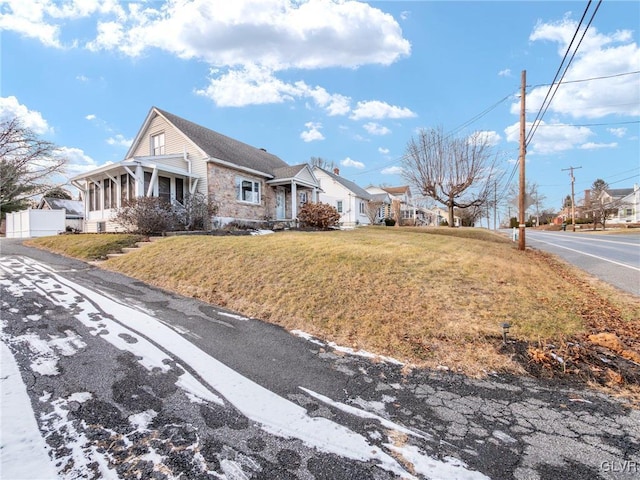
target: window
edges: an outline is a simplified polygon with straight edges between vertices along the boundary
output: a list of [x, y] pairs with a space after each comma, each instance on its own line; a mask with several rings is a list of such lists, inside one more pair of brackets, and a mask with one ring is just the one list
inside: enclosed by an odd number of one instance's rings
[[151, 181], [152, 173], [150, 172], [144, 172], [144, 190], [142, 196], [147, 196], [147, 192], [148, 192]]
[[93, 182], [89, 184], [89, 209], [90, 211], [94, 211], [98, 209], [98, 197], [96, 189], [96, 186]]
[[236, 196], [237, 200], [256, 204], [260, 204], [260, 183], [256, 181], [250, 180], [240, 177], [236, 177]]
[[117, 189], [116, 185], [114, 181], [110, 179], [103, 179], [103, 201], [104, 209], [117, 208], [117, 201], [116, 197], [117, 193]]
[[161, 133], [151, 136], [151, 145], [152, 155], [165, 155], [165, 133]]
[[176, 200], [181, 203], [185, 202], [184, 201], [184, 180], [181, 178], [176, 178], [175, 180], [176, 194]]
[[130, 175], [126, 174], [124, 174], [120, 176], [120, 184], [121, 190], [120, 203], [122, 207], [124, 204], [128, 199], [128, 188], [127, 190], [128, 185], [127, 178]]
[[170, 202], [171, 198], [171, 180], [169, 177], [159, 176], [158, 179], [158, 196], [165, 201]]
[[338, 213], [342, 213], [343, 211], [343, 201], [339, 200], [338, 202], [337, 200], [337, 209]]
[[307, 192], [300, 192], [299, 196], [300, 200], [300, 203], [303, 204], [307, 203]]
[[359, 202], [359, 212], [360, 214], [364, 214], [365, 212], [365, 203], [363, 202]]

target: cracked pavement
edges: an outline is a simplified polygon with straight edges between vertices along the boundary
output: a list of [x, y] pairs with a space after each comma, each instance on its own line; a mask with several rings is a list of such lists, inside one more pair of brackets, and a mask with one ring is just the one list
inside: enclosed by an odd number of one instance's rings
[[[527, 377], [494, 374], [479, 380], [448, 372], [408, 369], [392, 362], [348, 354], [317, 339], [301, 338], [272, 325], [150, 287], [136, 281], [83, 263], [3, 240], [1, 257], [2, 341], [9, 346], [21, 370], [38, 424], [53, 457], [60, 478], [228, 478], [380, 479], [391, 478], [602, 479], [640, 479], [640, 411], [603, 393]], [[131, 311], [147, 316], [164, 330], [132, 329]], [[208, 356], [198, 363], [177, 347], [183, 343]], [[229, 389], [229, 383], [249, 385], [239, 392]], [[104, 305], [120, 305], [123, 314]]]

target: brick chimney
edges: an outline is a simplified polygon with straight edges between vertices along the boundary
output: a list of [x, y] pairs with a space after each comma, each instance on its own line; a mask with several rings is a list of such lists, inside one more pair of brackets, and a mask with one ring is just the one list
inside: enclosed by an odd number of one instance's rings
[[335, 167], [334, 166], [333, 172], [335, 175], [339, 175], [340, 174], [339, 172], [339, 168]]

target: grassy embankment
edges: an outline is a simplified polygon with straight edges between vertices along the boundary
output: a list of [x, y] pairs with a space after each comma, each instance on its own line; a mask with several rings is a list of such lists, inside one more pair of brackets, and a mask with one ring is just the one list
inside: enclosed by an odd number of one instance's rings
[[[444, 366], [470, 374], [480, 374], [484, 371], [522, 371], [509, 355], [499, 354], [502, 321], [512, 323], [510, 336], [537, 346], [549, 342], [557, 344], [603, 330], [603, 322], [623, 332], [626, 339], [640, 330], [640, 303], [636, 298], [622, 294], [537, 251], [519, 252], [512, 242], [496, 234], [478, 229], [361, 228], [354, 231], [313, 232], [286, 232], [263, 236], [181, 236], [164, 238], [133, 253], [103, 262], [103, 266], [168, 290], [209, 302], [290, 329], [299, 329], [345, 346], [363, 349], [426, 367]], [[33, 244], [83, 259], [101, 238], [114, 239], [114, 235], [68, 235], [35, 240]], [[640, 346], [640, 332], [632, 343]]]

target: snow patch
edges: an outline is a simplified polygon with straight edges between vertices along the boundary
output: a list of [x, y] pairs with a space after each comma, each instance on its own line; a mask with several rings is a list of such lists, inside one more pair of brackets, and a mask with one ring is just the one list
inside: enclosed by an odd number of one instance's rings
[[10, 350], [4, 342], [0, 342], [0, 355], [2, 370], [0, 378], [0, 389], [3, 393], [0, 397], [0, 423], [2, 427], [2, 434], [0, 438], [0, 471], [5, 479], [36, 478], [48, 479], [57, 478], [57, 472], [48, 454], [49, 448], [41, 435], [31, 406], [31, 402], [17, 364]]

